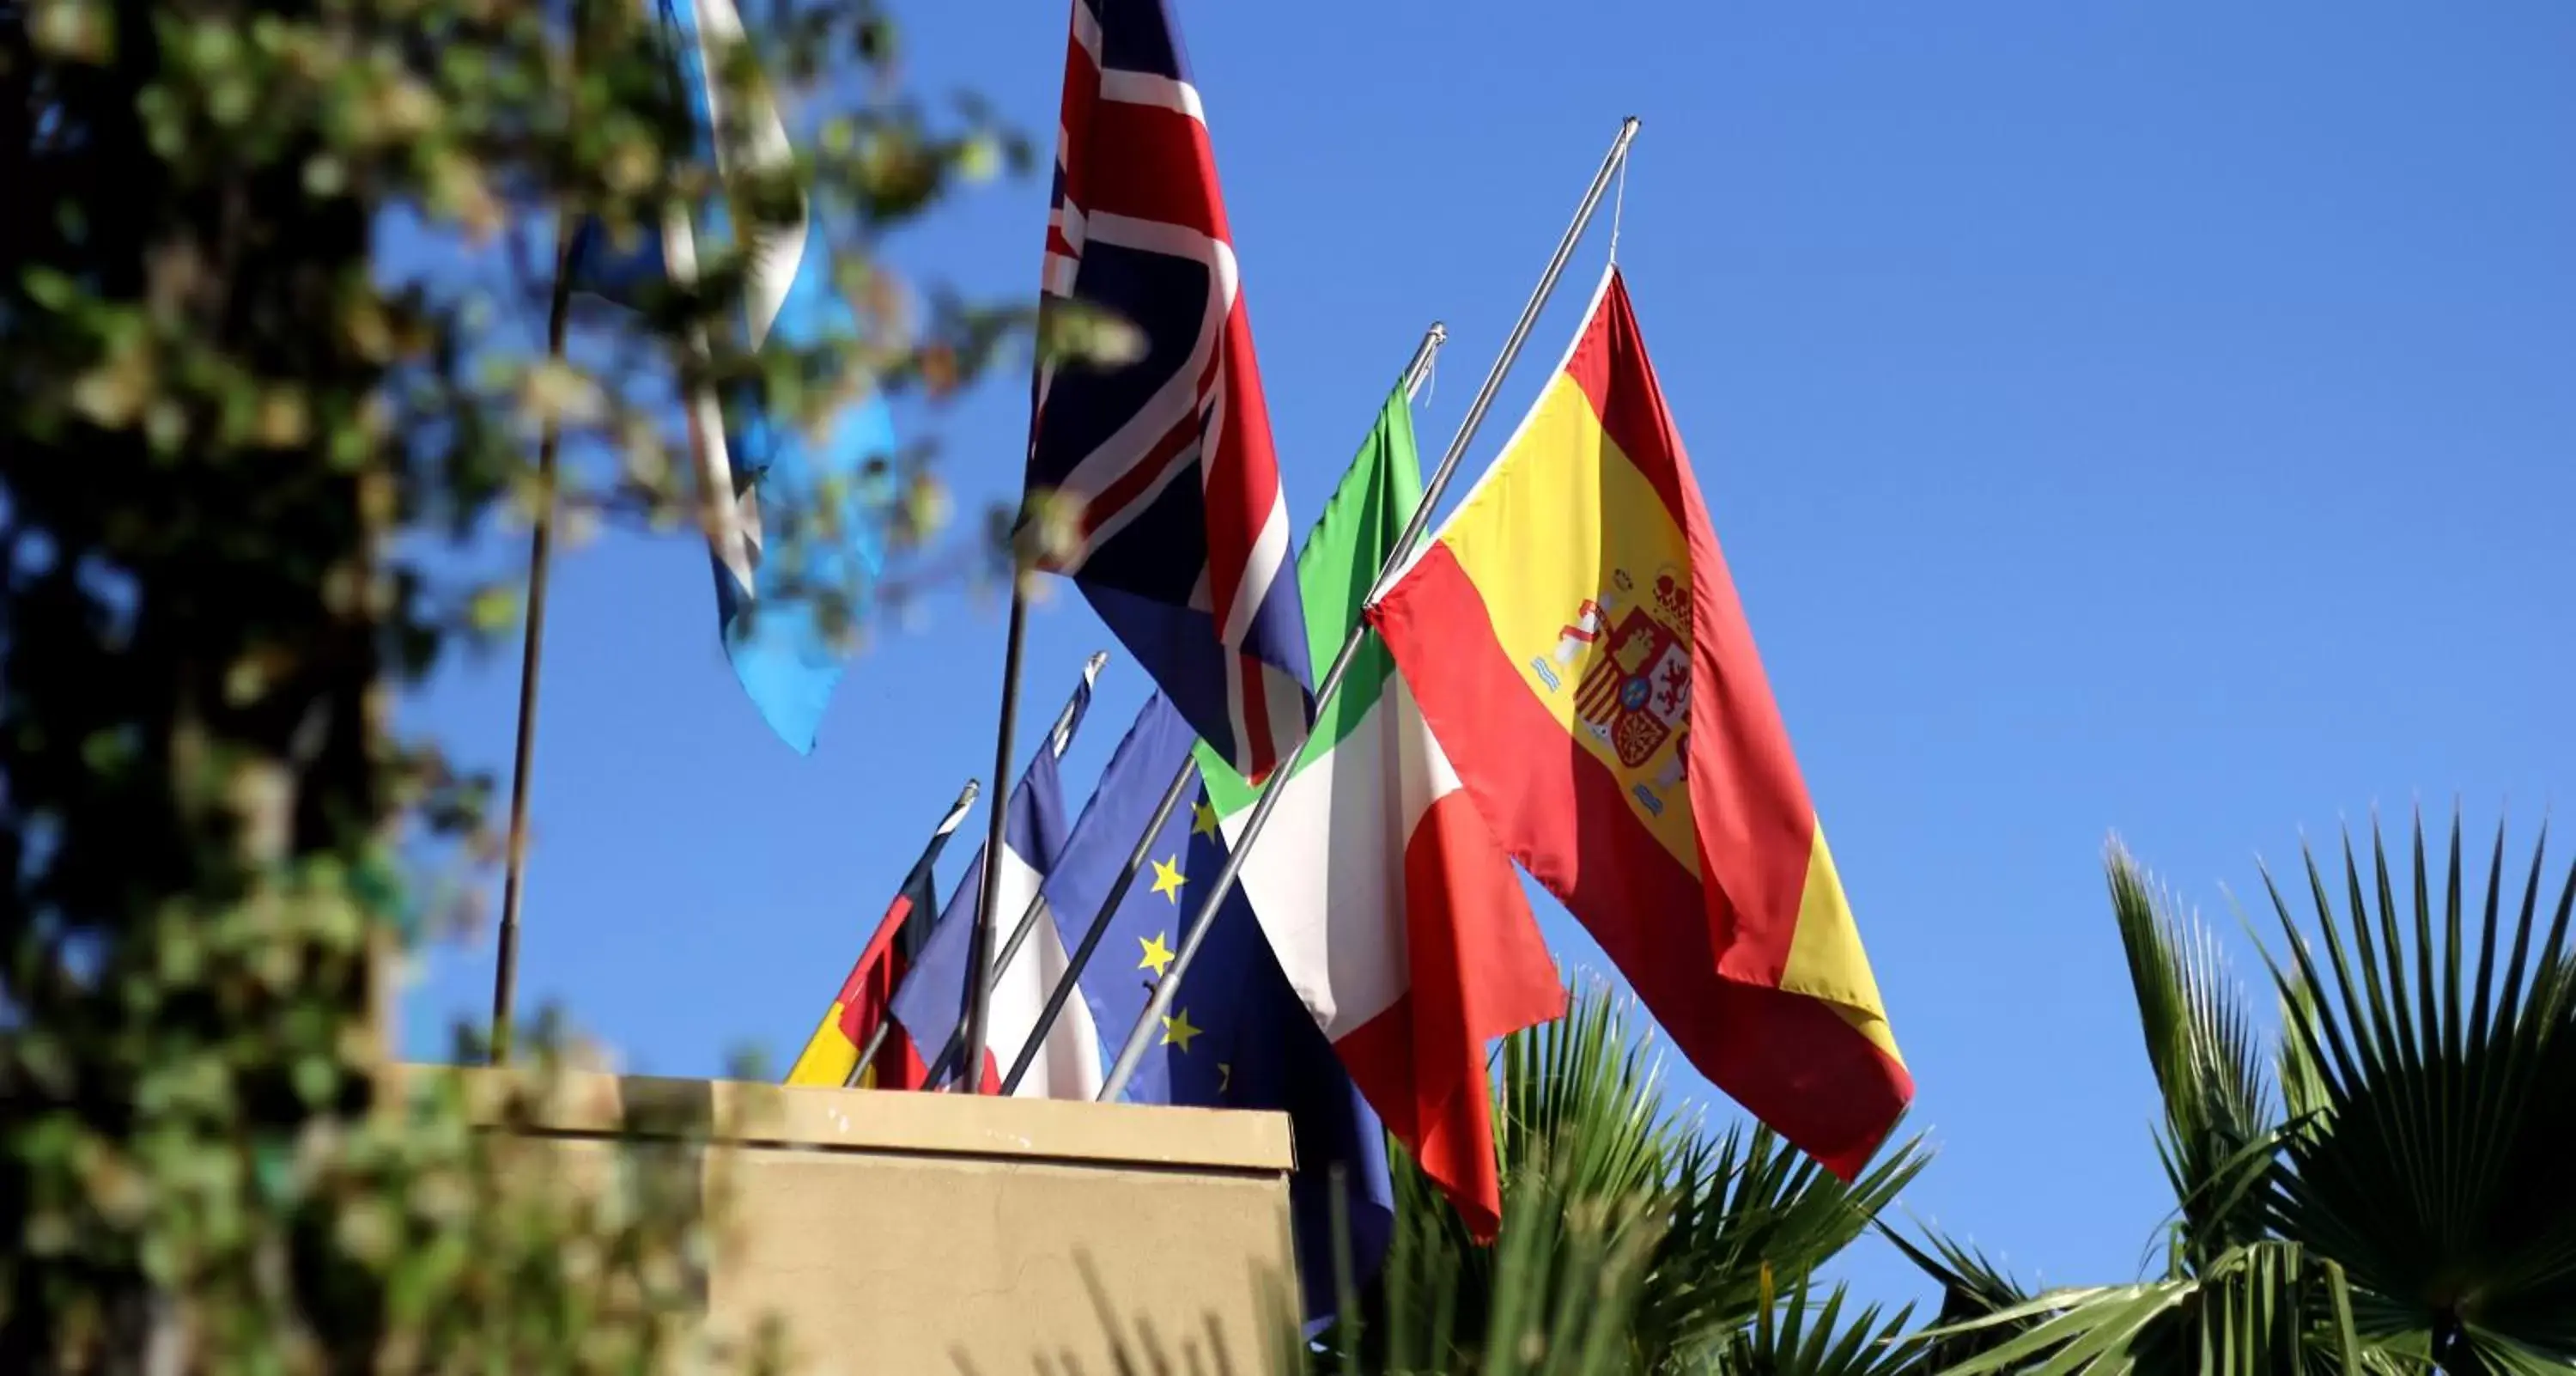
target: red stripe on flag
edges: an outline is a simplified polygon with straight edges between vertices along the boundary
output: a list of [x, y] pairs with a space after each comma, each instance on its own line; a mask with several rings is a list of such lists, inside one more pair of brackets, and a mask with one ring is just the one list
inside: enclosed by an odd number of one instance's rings
[[1454, 1205], [1476, 1239], [1490, 1242], [1498, 1230], [1503, 1202], [1494, 1144], [1485, 1050], [1490, 1040], [1563, 1015], [1566, 993], [1515, 873], [1465, 792], [1436, 800], [1414, 827], [1403, 854], [1409, 990], [1402, 999], [1336, 1043], [1336, 1050], [1380, 1118]]
[[1081, 165], [1080, 191], [1072, 198], [1088, 213], [1104, 213], [1181, 227], [1222, 242], [1230, 237], [1207, 130], [1197, 119], [1174, 109], [1102, 99], [1091, 107], [1089, 127], [1080, 135], [1085, 147], [1100, 154]]
[[[1100, 68], [1075, 37], [1072, 26], [1067, 27], [1067, 60], [1061, 89], [1057, 167], [1067, 173], [1066, 193], [1082, 205], [1078, 181], [1087, 165], [1088, 133], [1098, 101], [1101, 78]], [[1079, 21], [1080, 0], [1075, 0], [1075, 21]]]
[[1250, 654], [1236, 654], [1240, 691], [1235, 695], [1243, 706], [1243, 735], [1238, 752], [1243, 758], [1230, 762], [1249, 783], [1260, 786], [1276, 768], [1284, 746], [1271, 731], [1272, 706], [1270, 684], [1276, 668]]
[[915, 1045], [898, 1021], [891, 1027], [887, 1040], [880, 1048], [875, 1060], [874, 1088], [888, 1090], [915, 1091], [925, 1088], [928, 1068]]
[[841, 1006], [840, 1029], [853, 1044], [863, 1044], [884, 1012], [884, 1003], [903, 973], [895, 953], [895, 941], [913, 906], [908, 893], [898, 893], [846, 978], [837, 998]]
[[[1204, 470], [1211, 603], [1221, 631], [1233, 614], [1239, 598], [1265, 596], [1269, 583], [1246, 587], [1254, 546], [1278, 501], [1280, 484], [1270, 419], [1262, 392], [1246, 303], [1239, 291], [1224, 324], [1222, 343], [1223, 368], [1217, 380], [1223, 390], [1222, 429], [1217, 438], [1217, 452]], [[1285, 543], [1271, 577], [1295, 577]]]
[[1087, 500], [1082, 515], [1082, 534], [1087, 542], [1106, 521], [1123, 513], [1182, 464], [1200, 437], [1194, 411], [1160, 437], [1140, 460], [1125, 467], [1107, 487]]

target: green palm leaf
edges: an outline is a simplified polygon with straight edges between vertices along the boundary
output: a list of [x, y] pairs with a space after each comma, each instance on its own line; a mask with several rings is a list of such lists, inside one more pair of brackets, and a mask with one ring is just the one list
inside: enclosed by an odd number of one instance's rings
[[2026, 1376], [2186, 1376], [2269, 1376], [2300, 1371], [2358, 1376], [2363, 1369], [2353, 1328], [2349, 1286], [2339, 1267], [2291, 1243], [2261, 1242], [2229, 1250], [2209, 1259], [2195, 1274], [2131, 1285], [2056, 1290], [1979, 1318], [1926, 1330], [1909, 1340], [1941, 1351], [1943, 1346], [2000, 1336], [1965, 1359], [1938, 1365], [1947, 1376], [2010, 1372]]
[[2021, 1311], [2034, 1298], [2028, 1290], [1977, 1249], [1926, 1229], [1919, 1242], [1880, 1222], [1878, 1232], [1942, 1288], [1942, 1301], [1932, 1327], [1947, 1332], [1916, 1355], [1912, 1365], [1928, 1371], [1946, 1371], [2012, 1339], [2030, 1326], [2030, 1321], [1980, 1323], [2011, 1311]]
[[1577, 1246], [1635, 1259], [1636, 1292], [1622, 1298], [1618, 1370], [1637, 1372], [1701, 1370], [1771, 1305], [1770, 1277], [1802, 1279], [1853, 1240], [1922, 1167], [1927, 1156], [1916, 1141], [1885, 1154], [1860, 1180], [1847, 1187], [1767, 1130], [1739, 1128], [1712, 1136], [1662, 1107], [1662, 1059], [1646, 1039], [1632, 1034], [1628, 1003], [1596, 987], [1575, 989], [1566, 1017], [1504, 1040], [1495, 1133], [1507, 1203], [1500, 1235], [1492, 1248], [1475, 1245], [1438, 1190], [1398, 1153], [1394, 1168], [1398, 1231], [1376, 1288], [1364, 1299], [1359, 1337], [1328, 1335], [1327, 1345], [1349, 1348], [1347, 1370], [1393, 1371], [1437, 1358], [1462, 1371], [1497, 1355], [1482, 1346], [1505, 1335], [1494, 1315], [1563, 1272]]
[[1902, 1330], [1911, 1316], [1910, 1306], [1882, 1319], [1877, 1306], [1865, 1306], [1845, 1316], [1846, 1290], [1838, 1285], [1819, 1303], [1811, 1302], [1809, 1282], [1801, 1281], [1780, 1304], [1765, 1307], [1753, 1325], [1727, 1343], [1711, 1370], [1719, 1376], [1896, 1376], [1909, 1368], [1914, 1357], [1901, 1343]]
[[2331, 887], [2312, 853], [2303, 856], [2322, 962], [2269, 874], [2266, 884], [2289, 944], [2289, 963], [2273, 962], [2295, 1049], [2285, 1050], [2285, 1067], [2314, 1101], [2314, 1121], [2288, 1141], [2270, 1203], [2278, 1233], [2337, 1259], [2351, 1273], [2362, 1334], [2385, 1345], [2421, 1350], [2447, 1371], [2511, 1370], [2529, 1361], [2576, 1364], [2576, 1170], [2576, 1002], [2570, 1002], [2570, 912], [2576, 912], [2576, 866], [2549, 896], [2543, 836], [2517, 886], [2508, 872], [2501, 828], [2488, 854], [2482, 895], [2473, 891], [2456, 817], [2442, 865], [2428, 863], [2421, 820], [2413, 828], [2411, 881], [2401, 894], [2385, 842], [2374, 826], [2367, 871], [2346, 840], [2339, 884]]
[[2182, 914], [2115, 841], [2106, 859], [2113, 913], [2126, 953], [2148, 1055], [2166, 1110], [2156, 1143], [2181, 1211], [2173, 1276], [2202, 1261], [2264, 1237], [2263, 1186], [2268, 1177], [2281, 1122], [2269, 1087], [2268, 1063], [2240, 994], [2229, 980], [2211, 932]]
[[1769, 1312], [1774, 1277], [1787, 1277], [1798, 1283], [1860, 1236], [1928, 1160], [1914, 1143], [1884, 1158], [1848, 1187], [1764, 1127], [1689, 1141], [1670, 1169], [1669, 1219], [1635, 1322], [1641, 1335], [1677, 1360], [1724, 1345], [1749, 1322]]

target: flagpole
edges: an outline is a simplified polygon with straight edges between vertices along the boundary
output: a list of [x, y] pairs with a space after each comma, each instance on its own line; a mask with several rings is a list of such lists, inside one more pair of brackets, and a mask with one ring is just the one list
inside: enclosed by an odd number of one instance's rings
[[1047, 1036], [1075, 989], [1082, 974], [1132, 883], [1145, 864], [1154, 838], [1158, 836], [1185, 793], [1197, 767], [1195, 759], [1186, 755], [1095, 914], [1076, 950], [1069, 956], [1066, 970], [1050, 990], [1048, 998], [1028, 1037], [1018, 1051], [1001, 1086], [1002, 1095], [1012, 1095], [1032, 1065]]
[[[1031, 1067], [1053, 1025], [1078, 986], [1078, 982], [1134, 880], [1146, 862], [1152, 843], [1185, 793], [1196, 767], [1195, 760], [1186, 757], [1068, 961], [1068, 967], [1052, 988], [1031, 1033], [1018, 1052], [1002, 1084], [1002, 1094], [1012, 1094]], [[1429, 326], [1401, 375], [1401, 385], [1409, 401], [1418, 394], [1447, 335], [1444, 323], [1436, 321]], [[1280, 772], [1293, 767], [1294, 755]]]
[[[992, 947], [991, 929], [999, 901], [1000, 858], [1006, 845], [1007, 793], [1005, 800], [989, 810], [987, 836], [972, 929], [969, 934], [961, 1027], [969, 1045], [982, 1046], [988, 1018], [989, 985], [976, 975], [987, 968]], [[994, 775], [998, 779], [1010, 778], [1014, 749], [1013, 739], [1026, 625], [1027, 584], [1032, 574], [1023, 559], [1015, 531], [1010, 552], [1012, 580], [1007, 626], [1001, 699], [996, 732]]]
[[[1110, 656], [1107, 651], [1096, 651], [1085, 661], [1081, 684], [1060, 711], [1048, 734], [1048, 749], [1059, 760], [1070, 747], [1078, 724], [1077, 716]], [[963, 1020], [928, 1072], [924, 1087], [936, 1087], [964, 1036]], [[1034, 894], [1001, 958], [1006, 963], [1043, 907], [1041, 898]], [[991, 896], [989, 882], [978, 889], [979, 932], [989, 940], [990, 915], [997, 900]], [[1008, 794], [995, 808], [996, 821], [990, 824], [989, 836], [1000, 836], [1007, 826]], [[1001, 844], [988, 840], [981, 874], [988, 880], [995, 870], [993, 857], [1001, 853]], [[881, 1020], [869, 1044], [871, 1051], [884, 1039], [892, 1024], [890, 1011]]]
[[[1376, 603], [1389, 576], [1403, 564], [1426, 529], [1434, 509], [1590, 221], [1605, 190], [1624, 161], [1641, 121], [1626, 117], [1545, 270], [1424, 491], [1423, 497], [1373, 582], [1362, 607]], [[1272, 774], [1177, 949], [1171, 969], [1155, 984], [1097, 1098], [1112, 1102], [1122, 1093], [1142, 1060], [1150, 1033], [1170, 1005], [1206, 935], [1217, 907], [1230, 893], [1245, 860], [1285, 790], [1278, 785], [1292, 770], [1283, 767]], [[1326, 709], [1370, 630], [1364, 618], [1351, 631], [1317, 689], [1315, 700], [1318, 718]], [[1288, 757], [1292, 762], [1303, 749], [1303, 741]]]
[[[560, 413], [550, 409], [542, 421], [537, 459], [538, 502], [531, 533], [523, 635], [522, 675], [518, 699], [502, 911], [499, 925], [489, 1056], [493, 1066], [508, 1063], [515, 1001], [515, 981], [527, 845], [527, 826], [544, 618], [547, 600], [561, 430]], [[573, 222], [567, 217], [560, 222], [548, 325], [548, 362], [559, 363], [565, 355], [571, 287], [570, 258], [575, 236]]]
[[[920, 870], [925, 862], [934, 858], [980, 796], [980, 779], [970, 778], [935, 827], [913, 869]], [[881, 1013], [876, 1027], [845, 1077], [844, 1087], [856, 1087], [885, 1039], [892, 1020]], [[911, 921], [908, 913], [904, 921]]]

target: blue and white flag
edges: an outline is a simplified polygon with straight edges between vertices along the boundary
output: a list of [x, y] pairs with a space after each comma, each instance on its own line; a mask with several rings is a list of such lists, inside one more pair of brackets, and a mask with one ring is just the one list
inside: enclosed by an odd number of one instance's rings
[[[1392, 1233], [1393, 1208], [1384, 1129], [1282, 971], [1239, 888], [1213, 914], [1208, 935], [1123, 1097], [1130, 1102], [1285, 1112], [1291, 1119], [1297, 1165], [1290, 1191], [1300, 1281], [1309, 1320], [1329, 1316], [1336, 1294], [1331, 1237], [1334, 1181], [1340, 1177], [1359, 1279], [1373, 1277]], [[1083, 977], [1079, 1001], [1102, 1035], [1101, 1056], [1110, 1061], [1159, 982], [1172, 969], [1185, 929], [1228, 856], [1223, 835], [1194, 773], [1192, 785], [1147, 848], [1146, 863], [1122, 899]], [[1189, 759], [1196, 733], [1159, 693], [1140, 712], [1044, 884], [1062, 943], [1077, 946], [1176, 771]]]
[[[880, 475], [896, 444], [883, 395], [844, 408], [817, 434], [772, 417], [755, 387], [721, 397], [702, 395], [688, 399], [691, 452], [701, 492], [718, 494], [709, 530], [722, 644], [741, 684], [772, 729], [800, 753], [811, 752], [828, 700], [846, 664], [848, 640], [883, 568], [883, 521], [891, 485]], [[645, 0], [662, 22], [702, 155], [713, 159], [724, 176], [788, 164], [791, 146], [776, 107], [765, 99], [726, 109], [728, 95], [708, 74], [743, 36], [733, 0]], [[740, 342], [753, 352], [773, 344], [799, 349], [857, 335], [857, 316], [834, 286], [830, 250], [808, 207], [794, 224], [755, 231]], [[640, 290], [656, 281], [692, 282], [704, 251], [729, 246], [735, 230], [721, 197], [694, 218], [674, 214], [663, 230], [621, 250], [595, 221], [579, 227], [567, 267], [576, 289], [632, 306]], [[846, 614], [835, 619], [825, 599], [847, 599]]]
[[[1009, 796], [1004, 845], [990, 950], [995, 958], [1068, 845], [1068, 831], [1057, 765], [1087, 710], [1099, 661], [1093, 660], [1074, 699]], [[981, 851], [950, 899], [889, 1005], [895, 1019], [924, 1060], [936, 1059], [960, 1030], [971, 939], [980, 899], [984, 859]], [[977, 1080], [986, 1093], [998, 1089], [1000, 1077], [1034, 1028], [1046, 995], [1061, 978], [1069, 962], [1051, 924], [1041, 917], [1028, 940], [996, 981], [987, 1005], [987, 1048]], [[1015, 1093], [1022, 1097], [1090, 1097], [1102, 1081], [1096, 1034], [1086, 1015], [1060, 1018], [1042, 1054]]]

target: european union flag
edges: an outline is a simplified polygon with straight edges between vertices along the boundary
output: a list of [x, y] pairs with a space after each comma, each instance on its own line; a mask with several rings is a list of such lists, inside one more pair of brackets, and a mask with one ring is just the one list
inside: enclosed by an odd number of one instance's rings
[[[1239, 889], [1213, 915], [1209, 934], [1124, 1096], [1130, 1102], [1287, 1112], [1291, 1119], [1298, 1167], [1290, 1186], [1301, 1289], [1309, 1321], [1329, 1318], [1336, 1293], [1332, 1244], [1332, 1185], [1338, 1167], [1359, 1279], [1367, 1279], [1383, 1259], [1394, 1216], [1384, 1130], [1289, 985]], [[1196, 776], [1160, 831], [1082, 976], [1081, 991], [1102, 1038], [1102, 1062], [1109, 1063], [1160, 979], [1171, 970], [1184, 931], [1226, 859], [1225, 843]], [[1084, 813], [1132, 817], [1125, 827], [1078, 826], [1044, 888], [1065, 946], [1077, 944], [1174, 774], [1189, 758], [1196, 733], [1159, 693], [1146, 704]]]

